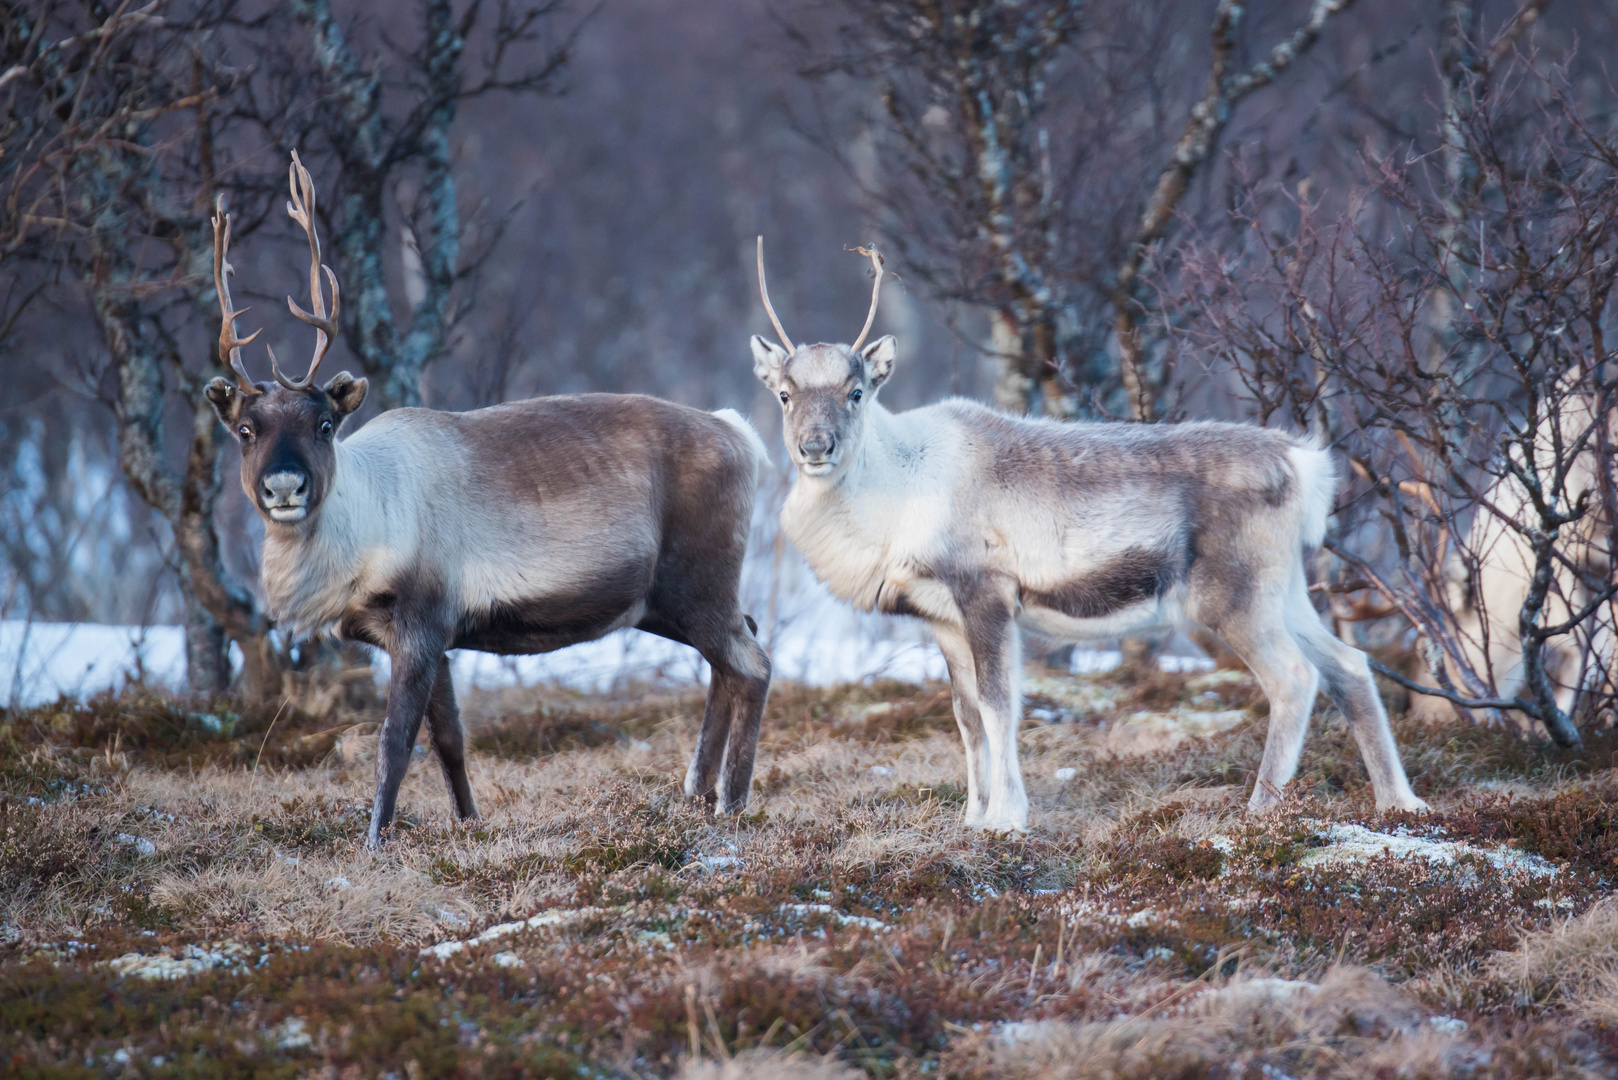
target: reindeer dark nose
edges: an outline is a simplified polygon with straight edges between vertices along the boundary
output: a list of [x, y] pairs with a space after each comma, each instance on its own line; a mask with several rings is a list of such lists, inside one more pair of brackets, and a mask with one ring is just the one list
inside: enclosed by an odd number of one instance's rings
[[262, 493], [267, 504], [271, 505], [290, 504], [293, 500], [306, 494], [308, 486], [308, 476], [300, 471], [281, 471], [265, 476], [261, 482]]
[[799, 444], [800, 455], [807, 462], [819, 462], [824, 460], [832, 454], [835, 448], [836, 442], [835, 435], [817, 433]]

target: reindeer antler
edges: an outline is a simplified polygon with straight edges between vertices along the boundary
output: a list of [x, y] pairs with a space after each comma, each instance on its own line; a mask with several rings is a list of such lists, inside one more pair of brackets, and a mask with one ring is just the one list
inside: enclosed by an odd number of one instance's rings
[[763, 238], [761, 234], [757, 238], [757, 267], [760, 291], [763, 304], [780, 340], [790, 355], [796, 352], [796, 348], [784, 330], [771, 304], [767, 289], [765, 274], [763, 252]]
[[223, 320], [219, 340], [219, 354], [221, 362], [231, 369], [236, 377], [239, 390], [245, 395], [256, 395], [262, 393], [246, 373], [241, 359], [240, 348], [256, 339], [263, 329], [257, 330], [244, 339], [236, 335], [235, 320], [251, 308], [234, 310], [228, 286], [228, 278], [234, 271], [227, 258], [230, 239], [230, 215], [224, 212], [224, 197], [221, 193], [216, 200], [216, 211], [211, 220], [214, 233], [214, 277]]
[[856, 353], [864, 342], [872, 327], [878, 306], [880, 286], [884, 275], [884, 260], [873, 244], [868, 247], [859, 247], [844, 250], [870, 257], [875, 269], [871, 303], [865, 323], [859, 335], [851, 347]]
[[[274, 377], [284, 387], [295, 390], [305, 389], [310, 385], [331, 342], [337, 336], [340, 289], [334, 272], [320, 260], [320, 246], [314, 214], [316, 202], [315, 191], [310, 175], [294, 149], [289, 170], [290, 200], [287, 205], [288, 215], [303, 227], [308, 237], [311, 255], [310, 276], [310, 291], [313, 313], [306, 312], [288, 295], [287, 300], [291, 313], [301, 321], [316, 328], [317, 338], [315, 350], [307, 372], [301, 381], [289, 380], [278, 368], [272, 351], [270, 355]], [[320, 272], [325, 273], [331, 288], [331, 310], [328, 318], [320, 283]]]

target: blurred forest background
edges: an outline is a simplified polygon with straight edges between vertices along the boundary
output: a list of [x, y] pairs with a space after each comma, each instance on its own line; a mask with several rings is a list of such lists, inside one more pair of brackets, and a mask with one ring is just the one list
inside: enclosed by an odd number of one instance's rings
[[[235, 216], [236, 300], [280, 356], [307, 356], [309, 331], [283, 311], [284, 294], [302, 297], [303, 237], [283, 214], [289, 151], [297, 149], [315, 177], [326, 256], [343, 283], [343, 337], [323, 367], [371, 377], [367, 411], [410, 404], [457, 410], [535, 394], [627, 390], [744, 412], [778, 448], [778, 410], [752, 376], [746, 336], [768, 330], [754, 279], [754, 235], [764, 233], [775, 306], [795, 339], [849, 340], [865, 311], [869, 268], [845, 247], [876, 240], [894, 273], [875, 327], [901, 342], [889, 409], [962, 394], [1057, 418], [1242, 418], [1315, 433], [1352, 463], [1320, 597], [1345, 633], [1429, 645], [1415, 678], [1484, 709], [1517, 705], [1567, 739], [1572, 689], [1599, 683], [1610, 654], [1613, 530], [1606, 301], [1618, 224], [1612, 61], [1618, 58], [1618, 10], [1607, 0], [698, 0], [416, 0], [0, 1], [0, 619], [184, 625], [193, 689], [225, 689], [227, 643], [263, 641], [271, 623], [256, 593], [258, 521], [236, 484], [237, 452], [199, 396], [218, 369], [209, 216], [219, 195]], [[1519, 571], [1491, 617], [1482, 604], [1503, 558]], [[1546, 657], [1503, 681], [1511, 649]], [[274, 646], [244, 676], [273, 686]], [[269, 371], [258, 343], [245, 352], [256, 377]], [[763, 503], [784, 491], [785, 457]]]

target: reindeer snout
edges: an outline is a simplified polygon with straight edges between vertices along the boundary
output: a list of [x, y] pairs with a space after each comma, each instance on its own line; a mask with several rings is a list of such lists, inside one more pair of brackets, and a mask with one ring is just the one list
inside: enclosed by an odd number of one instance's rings
[[800, 459], [811, 464], [824, 462], [832, 455], [836, 447], [836, 437], [830, 434], [818, 433], [799, 443]]
[[307, 511], [309, 476], [301, 471], [284, 470], [264, 475], [259, 483], [262, 506], [277, 521], [293, 521], [301, 519]]

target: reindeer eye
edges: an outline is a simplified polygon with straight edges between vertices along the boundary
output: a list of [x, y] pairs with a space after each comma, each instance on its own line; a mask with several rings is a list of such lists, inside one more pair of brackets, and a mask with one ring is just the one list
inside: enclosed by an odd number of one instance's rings
[[858, 404], [864, 395], [862, 389], [857, 388], [852, 391], [850, 398], [851, 402]]
[[328, 419], [324, 419], [321, 423], [319, 430], [322, 437], [330, 437], [333, 430], [332, 422]]
[[238, 427], [238, 435], [244, 440], [252, 438], [253, 432], [250, 426], [244, 424]]
[[780, 400], [784, 406], [787, 402], [788, 404], [789, 396], [786, 392], [782, 392], [779, 394]]

